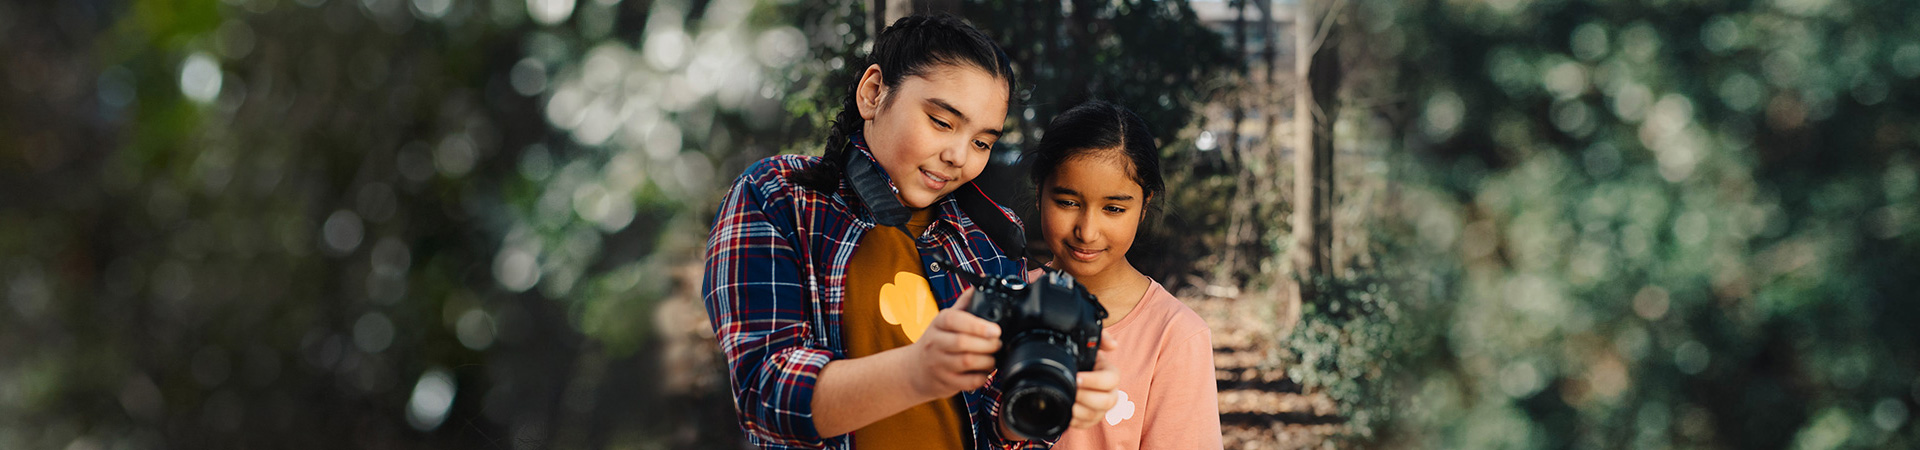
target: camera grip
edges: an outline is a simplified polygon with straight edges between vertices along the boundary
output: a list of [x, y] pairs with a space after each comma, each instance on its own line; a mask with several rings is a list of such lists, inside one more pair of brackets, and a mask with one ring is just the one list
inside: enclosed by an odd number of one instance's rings
[[1001, 324], [1003, 314], [1002, 309], [993, 298], [989, 297], [987, 292], [977, 285], [972, 293], [973, 297], [967, 306], [966, 312], [996, 324]]
[[1085, 343], [1085, 348], [1081, 349], [1081, 357], [1077, 358], [1076, 370], [1083, 372], [1095, 370], [1095, 366], [1098, 355], [1099, 346], [1101, 345], [1101, 338], [1097, 329], [1093, 336], [1089, 338], [1083, 339]]

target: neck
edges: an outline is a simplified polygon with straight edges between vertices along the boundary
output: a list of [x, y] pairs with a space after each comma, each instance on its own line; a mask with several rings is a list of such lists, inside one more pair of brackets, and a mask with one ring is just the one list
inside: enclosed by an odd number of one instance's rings
[[1110, 321], [1116, 321], [1133, 305], [1139, 302], [1145, 290], [1150, 284], [1148, 279], [1127, 261], [1109, 267], [1100, 273], [1090, 274], [1084, 277], [1076, 276], [1077, 280], [1087, 287], [1088, 291], [1096, 296], [1102, 305], [1111, 311]]

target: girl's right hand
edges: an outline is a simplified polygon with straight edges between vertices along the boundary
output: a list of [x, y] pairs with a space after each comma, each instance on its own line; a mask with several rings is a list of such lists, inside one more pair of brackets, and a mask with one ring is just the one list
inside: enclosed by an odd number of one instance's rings
[[1082, 429], [1088, 428], [1102, 420], [1107, 412], [1117, 404], [1119, 398], [1116, 393], [1120, 379], [1119, 372], [1110, 365], [1118, 346], [1103, 329], [1095, 363], [1095, 370], [1079, 372], [1077, 378], [1077, 388], [1070, 427]]
[[1000, 347], [1000, 326], [967, 312], [967, 307], [973, 296], [973, 288], [962, 290], [959, 300], [953, 306], [940, 311], [920, 338], [911, 345], [916, 354], [914, 369], [919, 372], [913, 377], [914, 389], [925, 397], [935, 399], [949, 397], [959, 392], [978, 388], [986, 384], [989, 375], [995, 368], [994, 354]]

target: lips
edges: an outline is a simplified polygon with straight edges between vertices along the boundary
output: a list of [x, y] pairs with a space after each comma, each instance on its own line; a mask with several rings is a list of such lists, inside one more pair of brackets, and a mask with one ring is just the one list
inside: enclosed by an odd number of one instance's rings
[[1099, 257], [1106, 250], [1087, 250], [1069, 245], [1067, 246], [1068, 254], [1073, 259], [1084, 262], [1090, 262]]
[[945, 187], [947, 183], [953, 180], [953, 178], [945, 177], [922, 169], [920, 172], [922, 174], [924, 183], [929, 189], [938, 191]]

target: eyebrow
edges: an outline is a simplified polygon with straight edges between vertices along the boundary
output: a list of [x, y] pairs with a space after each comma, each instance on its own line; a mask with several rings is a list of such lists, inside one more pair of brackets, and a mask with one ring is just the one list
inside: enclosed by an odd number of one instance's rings
[[[926, 101], [945, 110], [954, 115], [962, 121], [969, 121], [969, 118], [962, 112], [945, 100], [938, 98], [929, 98]], [[998, 129], [989, 129], [984, 131], [997, 137], [1002, 136], [1002, 130]]]
[[[1080, 192], [1067, 188], [1055, 186], [1050, 188], [1050, 192], [1057, 195], [1064, 195], [1081, 196]], [[1117, 201], [1126, 201], [1133, 200], [1135, 197], [1131, 195], [1123, 194], [1105, 196], [1104, 200]]]

